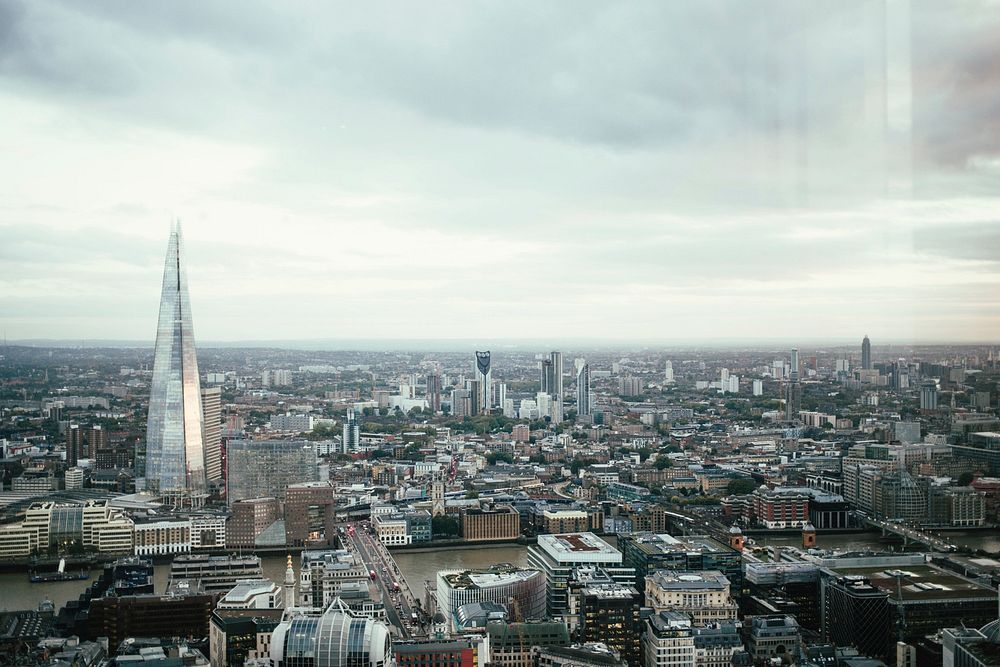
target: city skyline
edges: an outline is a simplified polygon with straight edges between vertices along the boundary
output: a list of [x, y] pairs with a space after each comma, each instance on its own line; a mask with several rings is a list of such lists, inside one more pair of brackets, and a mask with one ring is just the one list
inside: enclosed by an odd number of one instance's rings
[[[1000, 15], [984, 0], [955, 9], [926, 3], [889, 3], [884, 15], [857, 1], [811, 13], [792, 3], [767, 3], [767, 12], [718, 1], [691, 7], [585, 5], [570, 12], [515, 3], [486, 10], [437, 6], [353, 11], [317, 8], [294, 17], [262, 6], [239, 15], [172, 4], [158, 9], [82, 7], [52, 2], [4, 5], [2, 18], [10, 33], [0, 71], [0, 139], [11, 156], [0, 172], [11, 193], [0, 212], [3, 268], [0, 272], [0, 327], [9, 339], [148, 339], [161, 239], [171, 217], [183, 218], [204, 341], [391, 338], [402, 327], [418, 338], [523, 338], [523, 314], [543, 310], [530, 335], [557, 341], [585, 334], [596, 339], [747, 340], [855, 339], [860, 329], [881, 341], [989, 341], [1000, 327], [993, 295], [998, 285], [997, 133], [992, 109]], [[232, 323], [262, 309], [269, 314], [234, 331]], [[469, 280], [487, 265], [492, 279]], [[616, 326], [625, 311], [630, 327]]]

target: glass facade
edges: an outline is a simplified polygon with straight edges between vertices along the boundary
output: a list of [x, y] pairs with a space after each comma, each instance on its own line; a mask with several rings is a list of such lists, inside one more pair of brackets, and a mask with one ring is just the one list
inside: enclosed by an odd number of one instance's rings
[[335, 603], [321, 615], [298, 617], [282, 623], [287, 629], [282, 631], [280, 627], [273, 637], [270, 658], [277, 667], [387, 667], [391, 661], [391, 643], [388, 627], [369, 618], [353, 616], [342, 604]]
[[151, 492], [166, 496], [202, 496], [206, 490], [206, 482], [200, 385], [185, 268], [183, 262], [180, 230], [178, 225], [171, 233], [165, 260], [147, 426], [146, 451], [146, 486]]

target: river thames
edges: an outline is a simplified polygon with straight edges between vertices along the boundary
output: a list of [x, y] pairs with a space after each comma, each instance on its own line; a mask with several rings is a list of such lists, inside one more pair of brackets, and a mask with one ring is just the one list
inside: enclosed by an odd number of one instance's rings
[[[450, 548], [425, 551], [394, 551], [393, 555], [415, 596], [422, 598], [425, 581], [435, 579], [437, 570], [486, 567], [496, 563], [510, 563], [522, 566], [527, 565], [527, 547], [515, 545], [499, 545], [460, 549]], [[33, 609], [46, 597], [61, 608], [68, 600], [77, 598], [93, 580], [30, 584], [26, 572], [0, 572], [0, 610]], [[886, 549], [887, 545], [880, 541], [878, 533], [819, 535], [818, 546], [826, 549], [845, 550]], [[996, 531], [948, 532], [949, 537], [959, 544], [983, 549], [992, 553], [1000, 553], [1000, 535]], [[266, 556], [261, 559], [264, 576], [279, 584], [283, 581], [286, 564], [285, 556]], [[801, 546], [799, 535], [755, 535], [754, 540], [759, 545]], [[169, 571], [169, 564], [156, 564], [154, 575], [155, 592], [165, 592]], [[298, 575], [298, 557], [292, 559]], [[607, 536], [609, 542], [616, 544], [615, 536]], [[92, 573], [94, 578], [100, 573], [96, 568]], [[920, 550], [914, 546], [909, 550]]]

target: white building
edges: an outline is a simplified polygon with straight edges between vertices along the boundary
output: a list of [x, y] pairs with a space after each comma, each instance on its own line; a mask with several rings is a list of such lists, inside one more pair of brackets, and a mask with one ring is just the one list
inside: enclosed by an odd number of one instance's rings
[[283, 607], [283, 593], [281, 587], [267, 579], [249, 579], [238, 582], [217, 604], [217, 609], [275, 609]]
[[407, 545], [412, 542], [412, 538], [408, 531], [408, 526], [405, 518], [387, 515], [379, 516], [373, 518], [372, 522], [376, 532], [377, 539], [383, 544], [387, 546], [398, 546]]
[[731, 597], [730, 582], [720, 570], [697, 571], [656, 570], [645, 578], [646, 603], [657, 612], [664, 611], [679, 611], [689, 614], [695, 626], [736, 619], [738, 607]]
[[437, 572], [437, 592], [436, 596], [438, 607], [451, 628], [455, 627], [455, 616], [459, 607], [468, 603], [491, 602], [501, 604], [508, 608], [508, 617], [519, 620], [542, 619], [546, 614], [546, 578], [540, 570], [518, 568], [508, 564], [498, 564], [486, 569], [474, 570], [446, 570]]
[[150, 555], [163, 555], [185, 553], [191, 552], [191, 519], [169, 518], [163, 518], [158, 520], [142, 521], [136, 523], [134, 533], [134, 553], [141, 556]]
[[74, 467], [66, 470], [65, 475], [65, 490], [71, 490], [83, 488], [84, 474], [83, 468], [78, 467]]
[[220, 550], [225, 548], [226, 540], [226, 518], [208, 515], [191, 517], [191, 549]]
[[277, 414], [271, 416], [269, 424], [269, 430], [276, 431], [286, 431], [298, 433], [313, 431], [314, 426], [314, 416], [305, 414], [285, 414], [283, 415]]
[[563, 534], [545, 534], [537, 536], [537, 544], [528, 547], [528, 566], [541, 571], [545, 574], [548, 594], [547, 606], [549, 615], [557, 616], [567, 612], [568, 608], [568, 583], [573, 576], [573, 569], [582, 565], [599, 565], [617, 582], [628, 585], [634, 584], [635, 573], [634, 568], [622, 566], [622, 553], [590, 532]]

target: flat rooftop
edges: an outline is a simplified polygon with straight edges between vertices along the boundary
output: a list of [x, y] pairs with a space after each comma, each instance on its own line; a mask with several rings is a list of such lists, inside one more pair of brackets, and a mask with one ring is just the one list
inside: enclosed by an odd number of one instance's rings
[[692, 535], [677, 537], [667, 534], [656, 534], [648, 532], [634, 534], [629, 538], [640, 550], [649, 555], [680, 553], [738, 553], [730, 547], [706, 535]]
[[622, 557], [620, 552], [594, 534], [589, 532], [580, 533], [539, 535], [537, 539], [538, 546], [556, 560], [566, 562], [607, 562], [620, 563]]
[[658, 586], [667, 590], [723, 590], [730, 586], [729, 579], [719, 570], [693, 571], [669, 570], [654, 570], [647, 578], [653, 581]]
[[437, 575], [452, 588], [461, 589], [486, 589], [511, 584], [542, 576], [539, 570], [522, 568], [509, 564], [498, 564], [485, 569], [440, 571]]
[[996, 590], [986, 587], [945, 571], [924, 564], [883, 567], [830, 567], [829, 569], [841, 575], [868, 578], [872, 586], [888, 593], [890, 599], [897, 601], [901, 598], [904, 603], [956, 599], [967, 600], [983, 598], [995, 601], [997, 597]]

